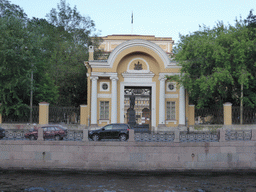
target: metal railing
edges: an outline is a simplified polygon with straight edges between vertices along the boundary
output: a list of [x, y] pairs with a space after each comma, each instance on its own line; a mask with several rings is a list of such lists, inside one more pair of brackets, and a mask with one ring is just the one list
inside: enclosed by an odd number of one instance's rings
[[156, 134], [152, 133], [154, 134], [146, 133], [136, 133], [134, 139], [137, 142], [173, 142], [175, 137], [174, 132], [170, 132], [167, 134], [168, 133], [164, 134]]
[[213, 132], [212, 131], [196, 132], [190, 132], [188, 133], [184, 131], [182, 132], [180, 132], [180, 142], [218, 142], [219, 140], [219, 133], [217, 131]]
[[[256, 124], [256, 108], [244, 107], [243, 108], [243, 124]], [[240, 124], [240, 107], [238, 106], [232, 106], [232, 124]]]
[[78, 124], [80, 121], [80, 107], [67, 107], [53, 106], [49, 106], [49, 123], [57, 123], [74, 124]]
[[[30, 110], [31, 109], [27, 108], [24, 113], [24, 115], [20, 116], [11, 114], [7, 115], [4, 115], [3, 113], [2, 117], [3, 123], [30, 123]], [[36, 123], [36, 125], [39, 121], [39, 106], [33, 106], [32, 109], [32, 123]]]
[[246, 140], [251, 140], [252, 134], [252, 130], [226, 130], [225, 136], [225, 140], [228, 141], [238, 141], [243, 140], [241, 141]]
[[[219, 142], [220, 137], [219, 132], [220, 131], [211, 132], [213, 131], [196, 132], [192, 132], [180, 131], [179, 134], [179, 142]], [[166, 133], [138, 133], [134, 134], [134, 141], [137, 142], [174, 142], [175, 138], [175, 132], [170, 132]], [[225, 141], [248, 141], [252, 139], [252, 130], [226, 130], [225, 133]], [[9, 129], [11, 130], [6, 130], [5, 135], [5, 137], [1, 139], [3, 140], [29, 140], [24, 137], [26, 133], [30, 131], [28, 130]], [[83, 130], [68, 130], [68, 132], [67, 136], [63, 138], [63, 141], [83, 141]], [[117, 139], [104, 139], [100, 141], [120, 141]], [[53, 138], [51, 139], [44, 139], [47, 140], [56, 140]], [[93, 141], [90, 138], [89, 141]]]
[[223, 107], [218, 107], [214, 108], [209, 108], [195, 109], [195, 124], [223, 124], [224, 122], [223, 117], [224, 119], [223, 112]]

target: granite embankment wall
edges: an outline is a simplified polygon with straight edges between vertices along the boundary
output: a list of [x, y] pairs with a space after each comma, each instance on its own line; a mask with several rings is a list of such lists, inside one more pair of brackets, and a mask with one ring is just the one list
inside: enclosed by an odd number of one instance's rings
[[158, 171], [179, 170], [183, 171], [192, 169], [199, 170], [228, 170], [247, 169], [256, 170], [256, 141], [250, 141], [214, 142], [188, 143], [178, 143], [172, 142], [168, 143], [160, 142], [96, 142], [88, 141], [84, 142], [72, 141], [30, 141], [26, 140], [22, 141], [0, 140], [0, 168], [5, 169], [18, 169], [22, 168], [27, 169], [70, 169], [102, 171], [102, 170], [109, 171], [123, 170], [136, 171]]

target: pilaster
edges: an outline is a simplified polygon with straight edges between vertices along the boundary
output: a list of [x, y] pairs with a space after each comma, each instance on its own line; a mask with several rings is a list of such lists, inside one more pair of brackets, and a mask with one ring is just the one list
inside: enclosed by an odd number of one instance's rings
[[179, 94], [179, 125], [185, 125], [185, 117], [186, 119], [185, 114], [185, 90], [184, 86], [180, 85]]
[[91, 76], [92, 85], [91, 90], [92, 88], [91, 97], [91, 126], [97, 126], [97, 83], [98, 77], [96, 76]]
[[112, 86], [111, 98], [112, 96], [111, 101], [111, 123], [117, 123], [117, 85], [118, 77], [110, 77], [112, 85], [111, 88]]
[[159, 100], [159, 123], [158, 127], [166, 126], [165, 125], [165, 83], [166, 79], [165, 76], [161, 76], [159, 77], [160, 85]]

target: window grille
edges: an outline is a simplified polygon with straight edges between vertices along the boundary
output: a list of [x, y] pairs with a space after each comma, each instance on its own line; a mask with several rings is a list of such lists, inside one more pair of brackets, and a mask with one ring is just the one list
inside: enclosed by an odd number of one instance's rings
[[176, 117], [175, 102], [167, 101], [167, 108], [166, 112], [167, 116], [167, 120], [175, 120], [176, 118]]
[[109, 119], [109, 101], [101, 101], [100, 104], [100, 119]]

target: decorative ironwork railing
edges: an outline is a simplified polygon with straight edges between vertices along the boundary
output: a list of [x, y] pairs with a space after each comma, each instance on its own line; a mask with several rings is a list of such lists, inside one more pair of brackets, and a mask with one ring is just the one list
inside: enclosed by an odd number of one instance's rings
[[5, 130], [5, 138], [4, 136], [3, 140], [29, 140], [24, 137], [25, 133], [29, 132], [29, 130], [21, 130], [11, 129], [9, 130]]
[[[243, 124], [256, 124], [256, 108], [244, 107], [243, 108]], [[232, 109], [232, 124], [240, 124], [240, 107], [238, 106], [233, 106]]]
[[251, 140], [252, 134], [252, 130], [226, 130], [225, 136], [225, 140], [228, 141], [232, 141], [247, 140]]
[[211, 108], [195, 109], [195, 123], [198, 124], [224, 124], [223, 107], [217, 107], [215, 108]]
[[207, 132], [198, 132], [200, 133], [192, 132], [189, 133], [185, 132], [180, 132], [180, 142], [218, 142], [219, 140], [219, 136], [218, 132], [215, 132], [213, 133], [209, 131]]
[[49, 123], [62, 123], [71, 124], [75, 124], [79, 123], [80, 119], [80, 108], [78, 107], [67, 107], [53, 106], [49, 106]]
[[138, 142], [173, 142], [174, 140], [174, 132], [171, 132], [167, 134], [157, 134], [141, 133], [136, 133], [134, 137], [134, 140]]
[[[218, 142], [219, 140], [219, 132], [192, 132], [188, 133], [184, 131], [181, 131], [180, 134], [179, 138], [180, 142]], [[156, 133], [158, 134], [142, 133], [135, 133], [134, 138], [135, 142], [174, 142], [175, 136], [174, 132], [169, 132], [167, 133], [162, 134]], [[225, 140], [228, 141], [246, 141], [251, 140], [252, 136], [252, 130], [226, 130], [225, 136]], [[5, 131], [5, 137], [1, 140], [29, 140], [24, 137], [25, 133], [29, 132], [29, 130], [25, 130], [9, 129]], [[82, 141], [83, 139], [83, 130], [68, 130], [68, 134], [67, 135], [63, 140], [64, 141]], [[104, 139], [101, 141], [119, 141], [119, 139]], [[51, 139], [44, 139], [47, 140], [56, 140], [53, 138]], [[92, 141], [91, 139], [88, 140]]]
[[68, 130], [67, 136], [64, 138], [62, 139], [65, 141], [82, 141], [83, 139], [83, 131], [81, 130]]
[[[30, 108], [27, 108], [25, 111], [24, 115], [20, 116], [9, 114], [11, 115], [4, 115], [3, 113], [2, 117], [3, 123], [29, 123], [30, 119]], [[33, 106], [32, 109], [32, 123], [38, 123], [39, 121], [39, 106]]]

